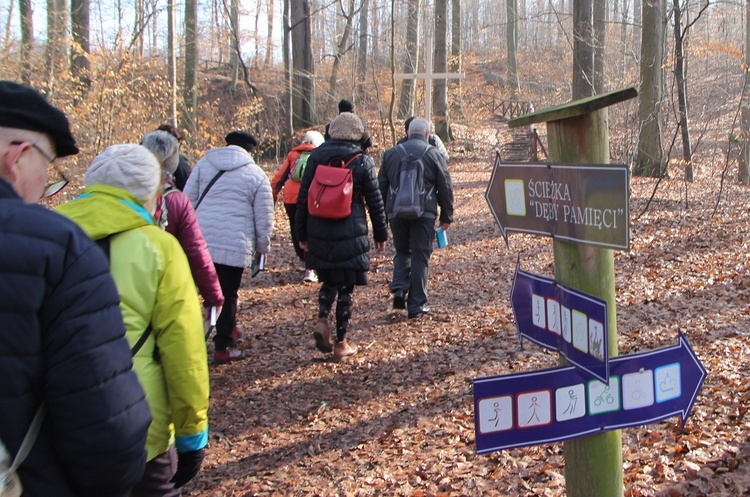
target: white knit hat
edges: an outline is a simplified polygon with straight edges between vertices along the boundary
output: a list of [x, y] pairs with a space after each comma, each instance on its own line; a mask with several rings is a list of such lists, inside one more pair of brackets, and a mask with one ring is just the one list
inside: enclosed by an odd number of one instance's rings
[[161, 182], [161, 167], [155, 155], [144, 146], [132, 144], [124, 144], [120, 145], [112, 145], [99, 155], [93, 159], [84, 177], [85, 186], [100, 184], [121, 188], [127, 191], [144, 204], [154, 197]]
[[320, 132], [312, 130], [307, 132], [303, 139], [301, 143], [312, 144], [316, 147], [320, 146], [325, 140], [323, 136]]

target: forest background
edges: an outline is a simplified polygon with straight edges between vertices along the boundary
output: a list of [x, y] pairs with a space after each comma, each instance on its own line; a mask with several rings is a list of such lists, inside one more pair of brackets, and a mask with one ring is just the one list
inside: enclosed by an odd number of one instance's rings
[[[74, 181], [52, 204], [76, 197], [88, 162], [110, 144], [135, 141], [164, 121], [173, 121], [187, 131], [183, 150], [193, 162], [233, 129], [250, 129], [261, 139], [258, 160], [269, 176], [307, 128], [319, 129], [335, 116], [338, 99], [353, 99], [373, 136], [375, 160], [400, 136], [403, 118], [424, 112], [424, 84], [393, 79], [393, 73], [421, 71], [430, 56], [436, 71], [464, 72], [462, 82], [436, 83], [432, 105], [435, 128], [448, 144], [456, 193], [456, 224], [450, 231], [451, 245], [433, 255], [431, 282], [432, 317], [415, 324], [390, 309], [387, 288], [392, 250], [373, 257], [371, 285], [357, 292], [352, 335], [361, 352], [344, 364], [322, 360], [309, 343], [316, 289], [300, 283], [282, 208], [277, 206], [277, 224], [269, 270], [243, 284], [239, 319], [249, 360], [212, 369], [211, 441], [204, 469], [187, 488], [187, 495], [564, 495], [565, 460], [559, 443], [475, 456], [470, 379], [556, 365], [556, 356], [518, 345], [508, 296], [517, 255], [522, 254], [524, 268], [549, 276], [554, 266], [548, 241], [515, 235], [505, 247], [483, 197], [495, 153], [506, 158], [517, 150], [501, 111], [540, 109], [588, 95], [634, 86], [640, 97], [609, 108], [610, 160], [631, 165], [631, 250], [616, 253], [619, 353], [635, 352], [675, 344], [677, 326], [683, 329], [710, 374], [684, 432], [676, 419], [624, 431], [622, 452], [625, 495], [740, 495], [749, 491], [750, 392], [747, 387], [750, 292], [746, 131], [750, 118], [747, 108], [748, 7], [738, 2], [520, 1], [359, 1], [258, 3], [139, 0], [104, 3], [20, 0], [1, 5], [0, 23], [5, 29], [0, 47], [0, 78], [28, 82], [68, 113], [83, 153], [58, 164]], [[545, 145], [544, 124], [535, 129]], [[436, 50], [423, 51], [428, 37]]]

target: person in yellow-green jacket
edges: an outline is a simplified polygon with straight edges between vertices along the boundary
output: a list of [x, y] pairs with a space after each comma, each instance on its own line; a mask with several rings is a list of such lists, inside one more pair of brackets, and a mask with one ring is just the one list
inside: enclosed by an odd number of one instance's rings
[[126, 337], [134, 353], [134, 369], [145, 391], [153, 419], [146, 441], [147, 461], [144, 477], [131, 493], [131, 497], [173, 497], [181, 495], [180, 487], [192, 479], [200, 469], [208, 439], [209, 378], [200, 302], [185, 254], [175, 237], [158, 228], [152, 216], [161, 179], [161, 170], [158, 160], [147, 148], [139, 145], [112, 145], [93, 160], [84, 177], [85, 188], [79, 197], [58, 207], [57, 211], [75, 221], [93, 240], [97, 241], [109, 258], [111, 271], [121, 300], [120, 306], [126, 327]]

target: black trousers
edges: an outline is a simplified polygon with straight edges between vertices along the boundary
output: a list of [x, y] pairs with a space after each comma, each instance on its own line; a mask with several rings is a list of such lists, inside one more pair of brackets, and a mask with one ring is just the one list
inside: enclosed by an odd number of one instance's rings
[[336, 341], [340, 342], [344, 340], [347, 332], [353, 303], [353, 293], [354, 285], [340, 285], [324, 282], [319, 290], [318, 303], [319, 307], [318, 318], [328, 318], [334, 302], [336, 300]]
[[241, 285], [244, 268], [214, 263], [219, 282], [225, 300], [220, 314], [217, 319], [214, 340], [216, 350], [226, 350], [229, 346], [231, 342], [231, 333], [236, 324], [236, 318], [238, 295], [238, 291]]
[[297, 256], [300, 260], [304, 262], [306, 258], [306, 252], [301, 248], [299, 244], [299, 240], [295, 228], [295, 219], [297, 208], [297, 204], [286, 204], [285, 202], [284, 207], [286, 212], [289, 219], [291, 235], [292, 240], [295, 252]]

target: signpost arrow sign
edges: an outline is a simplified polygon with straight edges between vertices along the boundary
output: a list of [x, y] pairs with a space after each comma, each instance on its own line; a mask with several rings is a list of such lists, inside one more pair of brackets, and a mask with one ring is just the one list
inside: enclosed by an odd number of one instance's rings
[[528, 339], [546, 348], [557, 351], [571, 363], [592, 377], [608, 384], [609, 376], [607, 305], [605, 300], [583, 293], [546, 278], [521, 270], [517, 264], [510, 297], [519, 335]]
[[706, 371], [680, 331], [679, 344], [652, 351], [613, 358], [610, 362], [611, 370], [609, 385], [597, 380], [588, 380], [573, 366], [476, 379], [474, 385], [475, 428], [477, 453], [482, 454], [509, 448], [561, 441], [603, 431], [653, 423], [679, 414], [684, 425], [706, 376]]
[[604, 164], [503, 164], [497, 155], [492, 174], [485, 196], [507, 242], [507, 232], [520, 232], [549, 236], [565, 241], [590, 244], [615, 249], [629, 249], [628, 169], [626, 165]]

